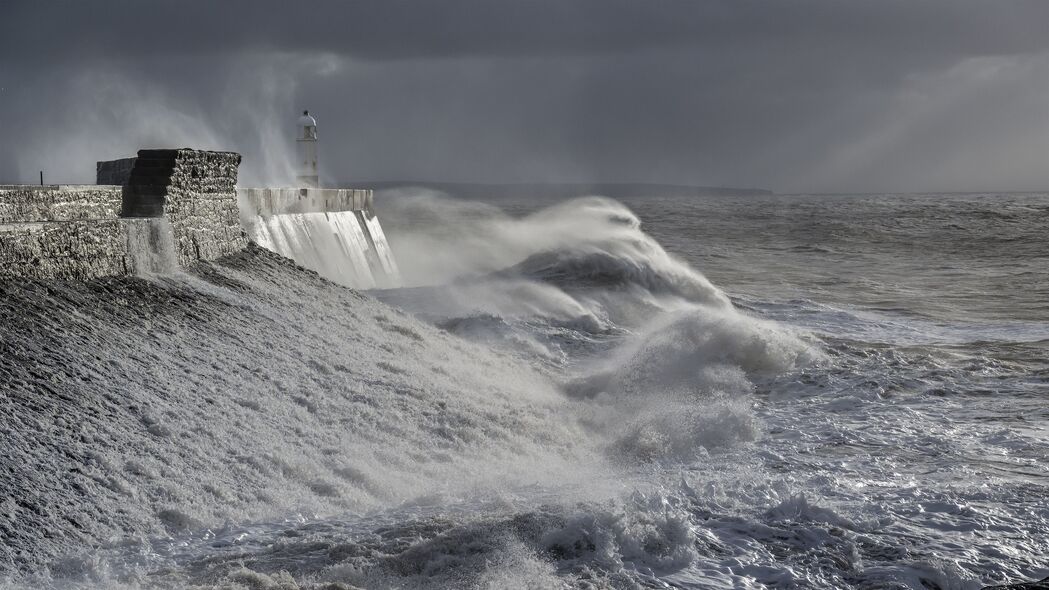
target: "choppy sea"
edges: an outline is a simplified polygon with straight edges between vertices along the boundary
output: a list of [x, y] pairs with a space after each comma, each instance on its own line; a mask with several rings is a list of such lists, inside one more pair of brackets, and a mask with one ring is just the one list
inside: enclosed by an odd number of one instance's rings
[[688, 198], [460, 200], [418, 189], [376, 195], [405, 286], [357, 295], [258, 249], [175, 275], [74, 284], [3, 283], [4, 400], [0, 570], [13, 587], [444, 588], [745, 588], [965, 589], [1042, 580], [1049, 572], [1049, 194], [793, 195]]

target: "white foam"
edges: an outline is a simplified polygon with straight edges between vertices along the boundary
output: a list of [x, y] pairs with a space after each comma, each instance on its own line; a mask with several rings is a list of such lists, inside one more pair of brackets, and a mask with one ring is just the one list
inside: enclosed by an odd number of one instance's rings
[[251, 238], [264, 247], [295, 260], [298, 264], [315, 271], [328, 279], [347, 286], [368, 289], [376, 287], [378, 283], [369, 261], [369, 254], [372, 248], [353, 212], [348, 212], [283, 214], [257, 218], [251, 226]]
[[129, 218], [124, 220], [127, 233], [128, 251], [133, 273], [139, 276], [148, 276], [175, 272], [178, 266], [176, 257], [173, 232], [169, 221], [161, 216], [156, 218]]

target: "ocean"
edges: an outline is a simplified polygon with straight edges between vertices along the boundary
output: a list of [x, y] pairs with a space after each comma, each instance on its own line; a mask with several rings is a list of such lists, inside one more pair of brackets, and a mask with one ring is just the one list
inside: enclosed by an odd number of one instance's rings
[[713, 588], [969, 589], [1041, 580], [1049, 571], [1049, 194], [800, 195], [471, 200], [409, 188], [376, 194], [377, 207], [403, 278], [402, 287], [360, 292], [336, 285], [259, 248], [180, 272], [85, 283], [0, 280], [4, 458], [0, 471], [0, 577], [11, 588]]

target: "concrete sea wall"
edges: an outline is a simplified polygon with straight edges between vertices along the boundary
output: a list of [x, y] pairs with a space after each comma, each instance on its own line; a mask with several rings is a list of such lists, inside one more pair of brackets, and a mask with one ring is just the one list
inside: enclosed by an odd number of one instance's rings
[[121, 219], [52, 223], [18, 224], [0, 224], [0, 274], [42, 279], [56, 278], [77, 280], [104, 276], [130, 274], [125, 227]]
[[244, 226], [251, 240], [268, 249], [283, 255], [335, 282], [355, 288], [395, 287], [400, 284], [399, 271], [378, 219], [372, 210], [373, 196], [372, 190], [305, 188], [240, 188], [238, 195]]
[[126, 183], [137, 159], [134, 157], [108, 161], [100, 161], [96, 163], [96, 183], [100, 185], [122, 185]]
[[352, 189], [289, 188], [239, 188], [237, 192], [241, 210], [246, 214], [265, 216], [280, 214], [321, 212], [357, 211], [372, 210], [373, 194], [372, 190]]

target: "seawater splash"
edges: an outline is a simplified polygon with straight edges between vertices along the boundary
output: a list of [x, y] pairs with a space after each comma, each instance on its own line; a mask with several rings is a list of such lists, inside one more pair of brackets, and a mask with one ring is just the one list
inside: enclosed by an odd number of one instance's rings
[[[449, 202], [437, 211], [460, 224], [429, 224], [429, 234], [403, 234], [382, 214], [403, 261], [415, 288], [372, 292], [433, 319], [443, 330], [298, 267], [260, 248], [148, 281], [128, 278], [83, 283], [1, 282], [0, 377], [7, 386], [0, 424], [9, 455], [0, 464], [0, 578], [24, 588], [566, 588], [810, 588], [975, 590], [988, 583], [1039, 579], [1049, 573], [1049, 510], [1044, 503], [1044, 397], [1044, 341], [1028, 343], [1038, 372], [1010, 382], [1026, 389], [1029, 420], [966, 418], [970, 407], [1005, 401], [1001, 377], [1022, 368], [956, 356], [956, 341], [942, 357], [865, 341], [849, 322], [826, 323], [821, 342], [766, 319], [791, 309], [816, 328], [839, 316], [782, 301], [776, 280], [768, 284], [771, 302], [728, 296], [657, 243], [648, 203], [644, 230], [619, 203], [588, 199], [516, 219]], [[717, 248], [718, 232], [699, 214], [683, 225], [704, 247]], [[971, 389], [984, 384], [998, 393], [914, 393], [945, 382]], [[753, 241], [754, 226], [736, 230], [744, 243]], [[495, 352], [448, 333], [494, 344]], [[666, 213], [677, 224], [683, 207]], [[413, 241], [431, 249], [400, 249]]]
[[[549, 368], [569, 398], [585, 400], [584, 419], [608, 440], [608, 455], [616, 461], [691, 461], [700, 452], [754, 440], [762, 429], [751, 408], [755, 381], [794, 371], [822, 357], [817, 347], [789, 328], [745, 314], [733, 305], [728, 296], [690, 266], [667, 253], [660, 244], [643, 231], [639, 217], [617, 201], [593, 196], [560, 203], [517, 219], [484, 205], [431, 197], [402, 197], [397, 208], [384, 216], [388, 221], [404, 214], [425, 229], [392, 236], [408, 267], [404, 276], [408, 283], [437, 282], [437, 286], [379, 293], [379, 297], [413, 311], [463, 337], [499, 348], [537, 366]], [[458, 219], [455, 231], [445, 231], [442, 224]]]
[[377, 219], [365, 212], [341, 211], [326, 212], [291, 213], [257, 217], [251, 225], [249, 232], [252, 239], [265, 248], [283, 255], [339, 284], [362, 289], [397, 285], [399, 281], [398, 269]]
[[151, 568], [169, 565], [181, 547], [168, 536], [206, 537], [230, 523], [266, 522], [372, 511], [404, 505], [431, 506], [531, 486], [586, 479], [601, 468], [587, 461], [594, 442], [552, 383], [534, 371], [309, 273], [274, 254], [253, 246], [250, 251], [153, 281], [126, 279], [79, 284], [2, 281], [0, 372], [6, 384], [2, 436], [8, 448], [0, 475], [0, 530], [8, 531], [0, 548], [0, 573], [23, 569], [90, 581], [101, 574], [94, 552], [71, 562], [55, 558], [120, 537], [158, 540], [158, 548], [138, 547], [112, 561], [112, 567]]
[[[649, 330], [642, 309], [738, 317], [727, 298], [698, 273], [668, 256], [620, 206], [589, 200], [579, 212], [568, 206], [507, 235], [520, 242], [489, 240], [494, 250], [516, 251], [468, 286], [517, 310], [496, 320], [538, 326], [535, 338], [581, 363], [544, 371], [454, 337], [371, 299], [348, 292], [259, 249], [193, 269], [185, 276], [73, 288], [51, 294], [49, 323], [36, 330], [15, 329], [20, 339], [10, 351], [59, 369], [46, 377], [68, 384], [44, 401], [55, 415], [81, 415], [77, 400], [94, 399], [105, 408], [78, 421], [75, 428], [17, 430], [16, 464], [26, 466], [0, 478], [45, 492], [30, 509], [0, 514], [0, 524], [23, 530], [57, 530], [56, 540], [25, 534], [2, 557], [20, 566], [48, 567], [56, 579], [104, 585], [115, 579], [150, 585], [152, 571], [171, 572], [173, 587], [229, 581], [249, 586], [286, 568], [302, 588], [324, 579], [368, 587], [456, 585], [483, 561], [459, 554], [468, 546], [497, 566], [473, 581], [482, 586], [552, 586], [565, 574], [637, 580], [636, 568], [669, 571], [695, 561], [687, 509], [668, 517], [661, 500], [640, 509], [599, 506], [606, 500], [618, 501], [634, 470], [695, 459], [755, 437], [748, 379], [762, 370], [790, 369], [790, 361], [762, 360], [744, 341], [760, 337], [741, 315], [739, 355], [718, 358], [714, 342], [707, 357], [690, 357], [689, 330]], [[260, 220], [255, 241], [330, 273], [358, 282], [375, 270], [362, 255], [368, 243], [355, 213], [278, 215]], [[648, 334], [675, 334], [677, 366], [712, 362], [701, 387], [682, 392], [658, 376], [607, 379], [587, 391], [571, 388], [567, 376], [605, 374], [594, 362], [602, 350], [641, 361], [664, 344]], [[339, 515], [384, 512], [393, 520], [377, 540], [351, 523], [349, 535], [340, 534]], [[7, 414], [28, 419], [44, 403], [24, 395], [29, 363], [11, 363], [17, 401]], [[107, 560], [90, 555], [54, 560], [117, 535], [143, 540], [107, 550]], [[10, 298], [19, 310], [34, 304], [35, 291], [12, 284]], [[89, 386], [74, 380], [64, 367], [100, 366]], [[87, 456], [56, 456], [50, 449], [75, 447], [86, 436]], [[121, 343], [117, 346], [56, 347], [57, 339]], [[74, 465], [84, 471], [58, 483], [40, 480]], [[465, 299], [454, 310], [463, 320], [481, 319]], [[546, 497], [560, 505], [585, 502], [585, 508], [535, 509]], [[140, 321], [141, 308], [167, 319], [155, 324]], [[553, 231], [530, 242], [528, 231], [539, 226]], [[111, 305], [111, 288], [132, 306]], [[3, 321], [30, 321], [36, 316], [13, 314]], [[726, 324], [721, 339], [731, 342], [734, 327]], [[315, 532], [335, 534], [315, 544]], [[323, 266], [341, 258], [351, 265]], [[306, 554], [323, 546], [320, 559]], [[344, 236], [358, 236], [353, 249]]]
[[365, 235], [368, 239], [374, 253], [373, 264], [379, 267], [383, 275], [388, 279], [383, 285], [388, 286], [398, 285], [400, 273], [393, 254], [377, 216], [370, 210], [355, 211], [356, 216]]
[[615, 337], [625, 354], [640, 354], [637, 342], [647, 339], [652, 347], [654, 332], [663, 333], [665, 347], [672, 335], [690, 358], [681, 364], [708, 368], [713, 363], [733, 365], [749, 373], [785, 371], [813, 360], [819, 354], [788, 328], [750, 316], [735, 307], [727, 296], [698, 271], [673, 256], [643, 230], [637, 216], [622, 204], [603, 197], [586, 197], [557, 204], [517, 219], [486, 205], [425, 196], [382, 200], [392, 209], [383, 216], [404, 228], [406, 218], [412, 225], [408, 231], [393, 233], [394, 244], [401, 255], [404, 283], [428, 286], [381, 293], [379, 297], [407, 308], [437, 323], [473, 328], [492, 319], [536, 333], [538, 327], [547, 325], [545, 344], [571, 356], [577, 365], [589, 355], [580, 356], [577, 347], [595, 336], [632, 335], [625, 340]]
[[130, 270], [134, 275], [143, 276], [169, 274], [176, 271], [177, 265], [173, 232], [170, 223], [166, 218], [128, 218], [124, 220], [127, 230], [127, 234]]

